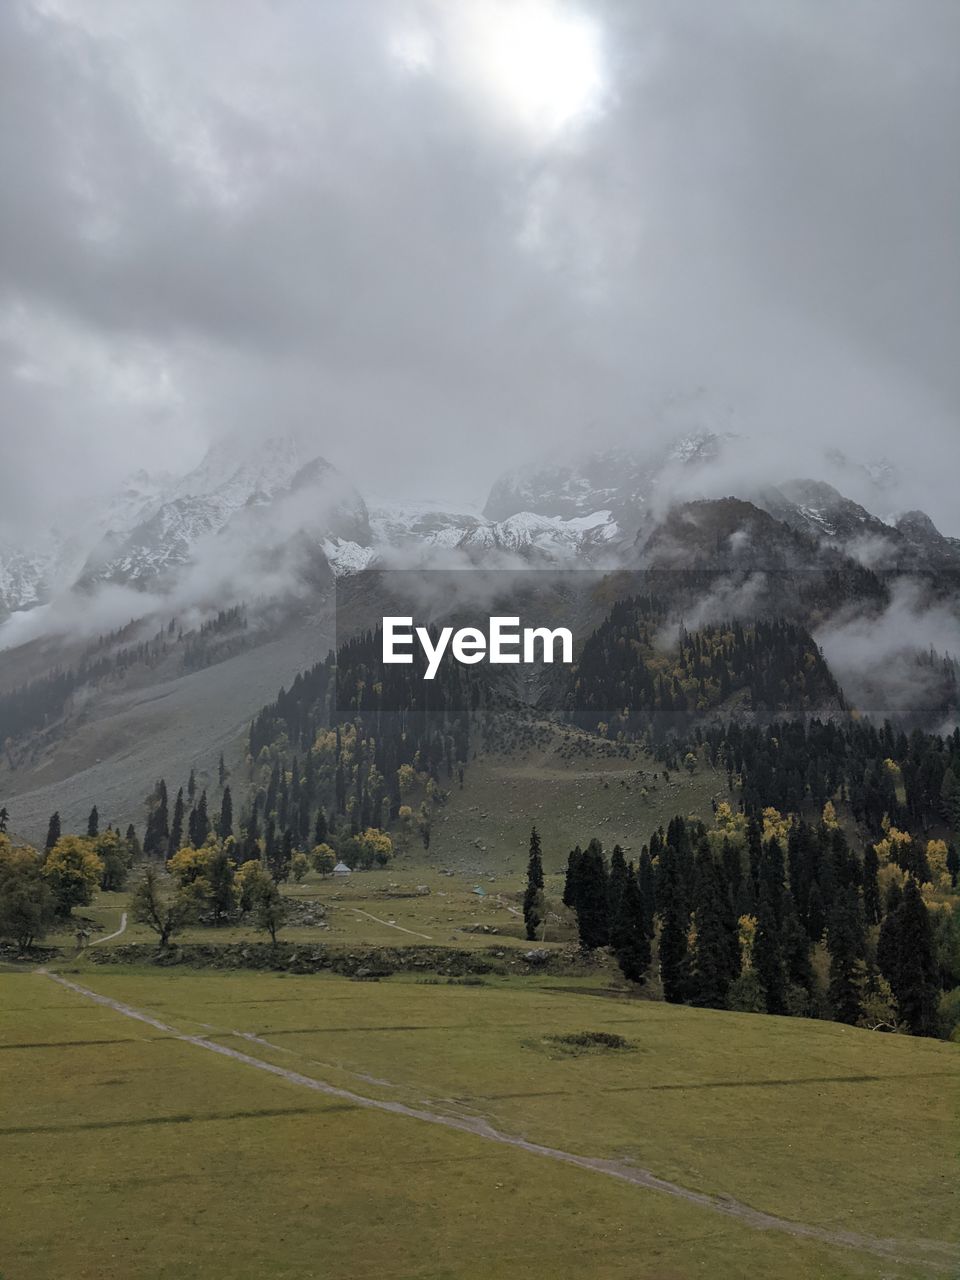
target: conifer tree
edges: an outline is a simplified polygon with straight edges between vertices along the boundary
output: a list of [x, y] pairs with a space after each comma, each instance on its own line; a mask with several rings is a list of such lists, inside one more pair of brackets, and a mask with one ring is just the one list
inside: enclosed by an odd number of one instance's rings
[[195, 848], [200, 848], [206, 841], [210, 833], [210, 822], [207, 807], [206, 791], [203, 790], [196, 805], [190, 812], [188, 824], [191, 845]]
[[753, 945], [753, 963], [764, 994], [768, 1014], [783, 1014], [787, 1013], [786, 994], [786, 977], [780, 940], [780, 931], [770, 893], [768, 889], [761, 894], [757, 917], [757, 922]]
[[293, 833], [288, 827], [284, 832], [277, 857], [277, 870], [273, 878], [279, 882], [286, 881], [289, 877], [290, 869], [293, 853]]
[[629, 982], [642, 983], [650, 966], [651, 960], [650, 940], [646, 932], [640, 887], [634, 868], [631, 863], [626, 869], [627, 874], [610, 924], [610, 939], [618, 965]]
[[188, 803], [193, 807], [197, 791], [197, 785], [194, 767], [191, 767], [188, 781], [187, 792]]
[[326, 817], [322, 806], [318, 809], [314, 828], [313, 839], [314, 847], [326, 843], [328, 832]]
[[637, 877], [645, 936], [652, 940], [655, 934], [656, 895], [655, 888], [655, 873], [649, 851], [646, 847], [642, 850], [638, 865]]
[[760, 871], [763, 853], [762, 832], [761, 824], [754, 814], [750, 816], [747, 828], [747, 844], [750, 882], [752, 890], [752, 900], [754, 904], [758, 904], [760, 895]]
[[879, 861], [875, 846], [871, 843], [865, 848], [862, 870], [862, 889], [864, 914], [867, 925], [872, 926], [880, 923], [882, 915], [879, 884], [878, 879]]
[[783, 922], [781, 934], [781, 947], [787, 979], [792, 986], [799, 988], [811, 995], [816, 984], [811, 960], [809, 939], [800, 922], [793, 903], [792, 896], [787, 895], [785, 900]]
[[143, 843], [144, 853], [150, 856], [162, 857], [166, 855], [169, 838], [168, 794], [165, 780], [160, 778], [148, 802], [150, 806]]
[[170, 831], [167, 853], [168, 858], [173, 856], [182, 847], [185, 810], [183, 788], [179, 787], [176, 797]]
[[87, 828], [87, 838], [96, 838], [99, 834], [99, 814], [96, 804], [92, 808], [88, 817]]
[[213, 923], [218, 926], [233, 913], [237, 904], [237, 896], [235, 876], [235, 865], [230, 857], [228, 848], [219, 845], [207, 860], [206, 877], [209, 884], [209, 901], [213, 914]]
[[542, 863], [540, 838], [535, 826], [530, 835], [526, 890], [523, 899], [523, 913], [527, 940], [534, 940], [542, 921], [544, 879]]
[[680, 853], [671, 844], [665, 844], [659, 854], [659, 871], [656, 890], [658, 912], [662, 921], [659, 944], [660, 973], [665, 999], [672, 1003], [682, 1003], [689, 998], [690, 984], [690, 958], [688, 954], [688, 939], [690, 920], [690, 909], [686, 896], [680, 864]]
[[704, 839], [700, 842], [696, 855], [696, 878], [693, 903], [693, 916], [695, 928], [695, 942], [690, 975], [690, 996], [693, 1003], [702, 1007], [725, 1008], [728, 986], [736, 974], [731, 968], [732, 947], [729, 933], [731, 921], [724, 890], [708, 841]]
[[564, 905], [575, 912], [579, 894], [579, 876], [582, 863], [583, 852], [578, 844], [569, 854], [566, 870], [564, 888], [562, 900]]
[[217, 828], [220, 839], [225, 840], [233, 834], [233, 814], [231, 790], [227, 785], [223, 791], [220, 813]]
[[771, 838], [763, 848], [760, 856], [759, 877], [759, 892], [758, 905], [766, 897], [777, 931], [782, 927], [785, 866], [782, 846], [777, 838]]
[[275, 819], [272, 814], [266, 818], [264, 833], [264, 859], [271, 875], [276, 879], [276, 875], [279, 850], [279, 845], [277, 840]]
[[808, 902], [806, 928], [808, 936], [814, 944], [819, 942], [823, 936], [826, 925], [826, 913], [819, 884], [814, 881], [810, 890]]
[[47, 833], [45, 843], [45, 852], [49, 852], [61, 837], [61, 822], [59, 812], [55, 811], [51, 816], [49, 820]]
[[609, 938], [609, 910], [607, 872], [602, 847], [599, 841], [592, 839], [582, 856], [577, 877], [578, 889], [576, 907], [580, 945], [586, 949], [595, 949], [607, 945]]
[[830, 957], [828, 996], [834, 1019], [855, 1026], [863, 1014], [862, 996], [865, 973], [864, 959], [865, 947], [863, 917], [856, 885], [847, 884], [838, 887], [829, 918], [827, 932], [827, 947]]
[[897, 910], [898, 922], [899, 961], [894, 990], [900, 1019], [915, 1036], [936, 1036], [939, 993], [938, 969], [929, 914], [915, 879], [910, 875], [904, 886], [902, 903]]
[[620, 899], [623, 893], [627, 877], [627, 866], [624, 854], [620, 845], [616, 844], [612, 850], [608, 880], [608, 912], [611, 923], [618, 908]]

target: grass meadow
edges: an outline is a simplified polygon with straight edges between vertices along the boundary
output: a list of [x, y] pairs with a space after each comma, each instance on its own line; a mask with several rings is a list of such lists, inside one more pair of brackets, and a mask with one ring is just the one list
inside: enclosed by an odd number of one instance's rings
[[[592, 979], [495, 979], [471, 987], [396, 977], [376, 984], [324, 976], [106, 968], [81, 961], [63, 970], [68, 979], [144, 1012], [171, 1029], [166, 1032], [90, 1001], [35, 971], [0, 973], [4, 1225], [0, 1271], [5, 1280], [44, 1280], [65, 1275], [123, 1280], [205, 1277], [444, 1278], [509, 1276], [535, 1267], [541, 1275], [637, 1278], [915, 1276], [949, 1274], [958, 1257], [919, 1242], [960, 1243], [955, 1170], [960, 1061], [953, 1045], [859, 1032], [834, 1024], [713, 1013], [605, 996]], [[564, 1152], [639, 1166], [677, 1184], [836, 1234], [850, 1232], [900, 1241], [890, 1257], [757, 1227], [700, 1205], [436, 1123], [367, 1108], [356, 1098], [402, 1103], [440, 1119], [459, 1116]], [[351, 1098], [328, 1096], [176, 1038], [190, 1034], [347, 1091]], [[623, 1049], [585, 1048], [564, 1040], [585, 1031], [621, 1036]]]

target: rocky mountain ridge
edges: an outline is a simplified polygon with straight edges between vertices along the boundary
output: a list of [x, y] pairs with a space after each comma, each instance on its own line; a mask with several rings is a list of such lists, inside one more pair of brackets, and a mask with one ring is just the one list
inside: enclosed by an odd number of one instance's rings
[[[731, 545], [714, 551], [719, 564], [756, 538], [760, 514], [805, 538], [810, 567], [818, 566], [827, 548], [863, 568], [914, 572], [960, 570], [960, 539], [945, 537], [922, 511], [884, 519], [821, 479], [800, 479], [756, 488], [730, 481], [740, 438], [698, 429], [654, 447], [598, 451], [568, 462], [520, 468], [503, 474], [493, 485], [482, 513], [450, 511], [430, 504], [393, 503], [369, 509], [354, 485], [322, 457], [306, 455], [293, 437], [277, 436], [251, 447], [228, 441], [213, 447], [198, 466], [180, 478], [137, 474], [106, 503], [92, 528], [48, 534], [32, 547], [0, 547], [0, 616], [37, 607], [63, 591], [93, 592], [106, 583], [171, 595], [188, 579], [197, 603], [226, 605], [232, 595], [296, 593], [367, 568], [444, 566], [638, 568], [654, 554], [658, 563], [704, 562], [704, 549], [696, 529], [706, 511], [678, 523], [677, 512], [695, 503], [719, 503], [735, 497], [742, 505], [742, 527], [729, 528], [731, 508], [714, 507]], [[869, 475], [879, 499], [891, 504], [896, 476], [886, 464]], [[250, 576], [263, 572], [262, 591], [250, 590]], [[851, 463], [832, 460], [833, 469], [853, 475]], [[770, 554], [783, 532], [765, 540]]]

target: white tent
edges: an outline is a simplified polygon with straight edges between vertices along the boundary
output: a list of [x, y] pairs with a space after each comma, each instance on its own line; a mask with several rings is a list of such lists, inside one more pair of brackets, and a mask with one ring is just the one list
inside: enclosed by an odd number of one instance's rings
[[352, 873], [352, 869], [341, 860], [338, 862], [334, 868], [333, 874], [338, 875], [346, 875]]

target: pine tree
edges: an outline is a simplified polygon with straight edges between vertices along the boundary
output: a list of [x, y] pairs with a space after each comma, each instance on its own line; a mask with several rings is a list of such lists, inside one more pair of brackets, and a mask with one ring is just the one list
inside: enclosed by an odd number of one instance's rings
[[838, 887], [827, 928], [827, 947], [830, 957], [828, 996], [834, 1019], [855, 1026], [863, 1015], [862, 997], [865, 974], [865, 941], [863, 917], [856, 886], [847, 884]]
[[562, 901], [567, 908], [575, 911], [579, 897], [580, 877], [580, 871], [582, 864], [583, 852], [578, 844], [569, 854], [567, 863]]
[[759, 867], [759, 889], [758, 906], [766, 896], [766, 900], [778, 933], [782, 925], [784, 890], [785, 866], [782, 846], [776, 838], [771, 838], [762, 849]]
[[760, 870], [763, 856], [762, 827], [756, 816], [752, 815], [748, 821], [747, 832], [747, 842], [750, 884], [752, 889], [752, 902], [758, 904], [760, 895]]
[[221, 840], [225, 840], [233, 834], [233, 814], [231, 790], [227, 785], [223, 791], [219, 820], [217, 826], [218, 834]]
[[871, 844], [865, 848], [862, 870], [862, 889], [864, 914], [867, 925], [872, 926], [880, 923], [882, 915], [879, 884], [878, 879], [879, 861], [875, 846]]
[[899, 959], [897, 984], [894, 988], [900, 1020], [917, 1036], [936, 1036], [939, 993], [938, 969], [929, 914], [915, 879], [911, 875], [904, 886], [903, 900], [897, 911], [899, 919]]
[[192, 810], [189, 816], [188, 826], [191, 845], [195, 848], [200, 848], [206, 841], [210, 833], [210, 822], [208, 814], [206, 791], [203, 790], [196, 805]]
[[826, 913], [819, 884], [815, 882], [811, 885], [808, 901], [806, 928], [808, 936], [813, 943], [817, 943], [822, 939], [826, 924]]
[[194, 767], [191, 767], [188, 781], [187, 792], [188, 803], [193, 807], [197, 791], [197, 785]]
[[144, 853], [150, 856], [161, 857], [166, 855], [169, 841], [168, 795], [165, 780], [160, 778], [148, 802], [150, 806], [146, 826], [143, 845]]
[[724, 1008], [729, 984], [736, 974], [731, 968], [732, 947], [729, 934], [731, 919], [723, 886], [708, 841], [704, 839], [700, 843], [696, 856], [696, 877], [693, 905], [693, 916], [695, 927], [695, 942], [691, 969], [690, 996], [693, 1003], [701, 1007]]
[[658, 912], [661, 919], [659, 947], [660, 974], [665, 998], [670, 1003], [682, 1003], [689, 998], [690, 982], [690, 958], [688, 954], [688, 938], [690, 922], [690, 910], [685, 892], [678, 850], [668, 844], [659, 853], [659, 872], [656, 891]]
[[315, 847], [320, 845], [326, 843], [328, 833], [326, 817], [322, 805], [318, 810], [314, 827], [313, 842]]
[[293, 833], [288, 827], [284, 831], [277, 856], [274, 878], [277, 882], [286, 881], [289, 877], [290, 869], [293, 853]]
[[209, 885], [209, 900], [213, 915], [215, 925], [219, 925], [233, 913], [237, 904], [237, 896], [235, 880], [235, 866], [226, 849], [220, 846], [213, 853], [207, 863], [206, 875]]
[[87, 828], [87, 838], [96, 838], [99, 834], [99, 814], [96, 804], [92, 808], [88, 817]]
[[645, 936], [652, 940], [655, 935], [655, 919], [656, 907], [655, 874], [653, 864], [647, 847], [642, 850], [638, 865], [637, 877]]
[[757, 922], [753, 945], [753, 964], [764, 993], [767, 1013], [781, 1015], [787, 1013], [786, 992], [786, 977], [780, 941], [780, 930], [769, 890], [762, 893], [758, 909]]
[[183, 788], [179, 787], [176, 797], [168, 842], [167, 857], [172, 857], [183, 846], [183, 834], [185, 810]]
[[607, 945], [609, 938], [609, 911], [607, 871], [601, 843], [594, 838], [582, 855], [578, 875], [578, 894], [576, 906], [580, 944], [584, 949], [595, 949]]
[[266, 818], [264, 834], [264, 859], [271, 875], [276, 879], [279, 849], [276, 833], [276, 823], [272, 814]]
[[218, 767], [218, 784], [221, 791], [224, 787], [228, 773], [225, 765], [223, 753], [221, 753], [219, 758]]
[[5, 805], [0, 807], [0, 834], [5, 834], [7, 830], [9, 819], [9, 811]]
[[627, 981], [642, 983], [651, 964], [651, 948], [644, 921], [643, 905], [638, 879], [632, 863], [626, 869], [627, 873], [610, 926], [610, 939], [618, 965]]
[[51, 816], [49, 820], [48, 829], [44, 848], [45, 852], [49, 852], [61, 837], [61, 822], [59, 812], [55, 811]]
[[527, 940], [534, 940], [542, 921], [544, 879], [542, 863], [540, 838], [535, 826], [530, 835], [526, 891], [523, 900], [523, 914]]

